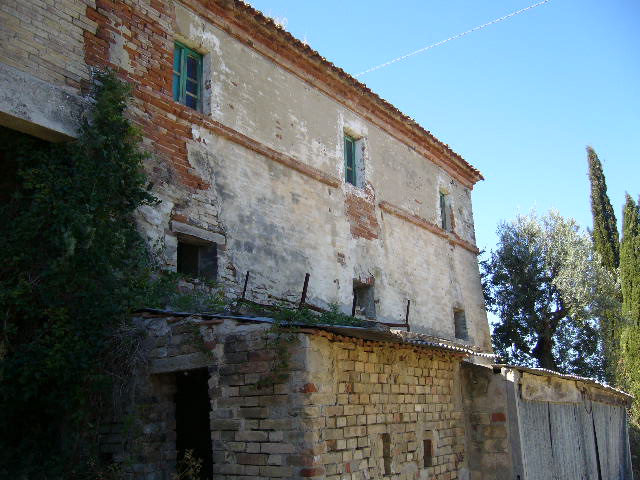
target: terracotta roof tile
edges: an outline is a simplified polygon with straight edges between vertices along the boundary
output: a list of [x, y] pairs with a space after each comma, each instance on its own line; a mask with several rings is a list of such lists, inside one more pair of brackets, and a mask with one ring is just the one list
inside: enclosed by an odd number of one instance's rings
[[319, 60], [327, 68], [337, 75], [344, 81], [382, 106], [391, 113], [401, 117], [403, 121], [411, 125], [430, 140], [440, 146], [443, 151], [458, 161], [476, 177], [476, 181], [484, 179], [480, 171], [470, 164], [460, 155], [454, 151], [445, 143], [436, 138], [433, 134], [423, 127], [412, 118], [402, 112], [388, 101], [384, 99], [374, 92], [364, 84], [348, 73], [328, 60], [306, 44], [281, 27], [272, 19], [242, 0], [233, 0], [236, 7], [243, 10], [245, 14], [253, 16], [256, 21], [270, 28], [293, 48], [313, 59]]

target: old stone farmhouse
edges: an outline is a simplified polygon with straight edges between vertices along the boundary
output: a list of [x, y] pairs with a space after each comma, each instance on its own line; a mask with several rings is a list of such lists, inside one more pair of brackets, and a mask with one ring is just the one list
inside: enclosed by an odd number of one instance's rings
[[[325, 310], [336, 304], [342, 311], [371, 321], [366, 326], [304, 325], [274, 337], [271, 318], [234, 314], [198, 314], [149, 310], [138, 312], [136, 321], [148, 331], [149, 364], [134, 381], [133, 407], [140, 413], [140, 429], [127, 434], [120, 418], [104, 431], [104, 453], [123, 465], [132, 479], [171, 480], [179, 456], [192, 449], [203, 462], [203, 478], [451, 479], [631, 479], [626, 416], [630, 396], [592, 381], [539, 370], [495, 365], [479, 276], [471, 200], [472, 186], [483, 178], [477, 170], [421, 126], [247, 4], [237, 0], [10, 0], [0, 3], [0, 126], [56, 142], [72, 140], [87, 106], [82, 93], [95, 69], [111, 68], [134, 87], [130, 117], [142, 128], [145, 149], [152, 154], [146, 167], [160, 204], [139, 210], [139, 227], [170, 269], [220, 282], [228, 296], [264, 304], [288, 302]], [[279, 354], [273, 343], [285, 339], [289, 356], [283, 377], [271, 377]]]

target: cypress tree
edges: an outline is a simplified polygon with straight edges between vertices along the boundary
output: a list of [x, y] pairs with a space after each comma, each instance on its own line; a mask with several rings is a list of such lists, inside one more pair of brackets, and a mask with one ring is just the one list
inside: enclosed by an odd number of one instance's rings
[[[620, 276], [623, 298], [622, 312], [627, 322], [620, 328], [620, 358], [617, 379], [620, 386], [636, 397], [640, 399], [640, 206], [627, 193], [623, 216], [623, 236], [620, 251]], [[631, 406], [631, 424], [630, 439], [632, 456], [637, 456], [640, 449], [640, 406], [637, 400]]]
[[622, 310], [624, 316], [630, 324], [640, 327], [640, 212], [639, 207], [627, 193], [623, 216], [623, 235], [620, 252], [620, 276], [623, 300]]
[[616, 218], [608, 196], [606, 183], [601, 163], [596, 153], [592, 147], [586, 147], [588, 155], [589, 175], [591, 190], [591, 207], [593, 219], [593, 237], [595, 245], [595, 250], [600, 254], [602, 263], [609, 271], [614, 271], [619, 265], [619, 237]]
[[[602, 266], [617, 277], [620, 258], [619, 236], [615, 214], [608, 196], [606, 182], [601, 163], [595, 151], [591, 146], [587, 146], [589, 177], [591, 190], [590, 195], [593, 224], [592, 236], [594, 244], [594, 250], [599, 254]], [[618, 360], [620, 327], [619, 322], [620, 307], [604, 312], [600, 319], [601, 333], [604, 349], [605, 370], [608, 381], [615, 381], [615, 371]], [[621, 293], [617, 291], [617, 300], [621, 302]]]

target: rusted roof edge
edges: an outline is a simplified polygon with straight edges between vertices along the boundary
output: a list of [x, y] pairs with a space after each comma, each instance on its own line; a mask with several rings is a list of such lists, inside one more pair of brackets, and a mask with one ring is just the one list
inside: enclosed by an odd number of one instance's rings
[[[460, 354], [491, 358], [496, 356], [486, 352], [481, 352], [466, 345], [423, 334], [392, 329], [376, 322], [369, 322], [375, 324], [375, 328], [364, 327], [317, 324], [291, 323], [281, 326], [288, 326], [310, 330], [317, 329], [331, 332], [343, 336], [372, 341], [378, 341], [403, 344], [431, 349], [448, 351]], [[205, 320], [220, 319], [227, 319], [250, 323], [266, 323], [273, 324], [275, 320], [269, 317], [237, 315], [232, 314], [176, 312], [168, 310], [145, 308], [134, 311], [134, 313], [144, 313], [151, 314], [155, 317], [199, 317]]]
[[571, 380], [583, 382], [625, 397], [629, 399], [634, 399], [634, 396], [624, 391], [592, 378], [569, 374], [565, 374], [551, 370], [542, 368], [517, 366], [516, 365], [500, 364], [494, 364], [493, 368], [505, 368], [519, 371], [541, 376], [551, 376]]

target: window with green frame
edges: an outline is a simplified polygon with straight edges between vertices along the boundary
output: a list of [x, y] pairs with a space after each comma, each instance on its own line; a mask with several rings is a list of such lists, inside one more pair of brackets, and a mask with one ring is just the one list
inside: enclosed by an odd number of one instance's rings
[[196, 110], [201, 110], [202, 106], [202, 55], [178, 42], [174, 42], [174, 49], [173, 86], [173, 96], [174, 100]]
[[344, 151], [345, 173], [345, 181], [352, 184], [352, 185], [356, 185], [356, 140], [346, 134], [344, 137]]
[[449, 209], [450, 209], [448, 196], [445, 192], [440, 192], [440, 205], [441, 227], [446, 231], [451, 231], [451, 221], [449, 213]]

